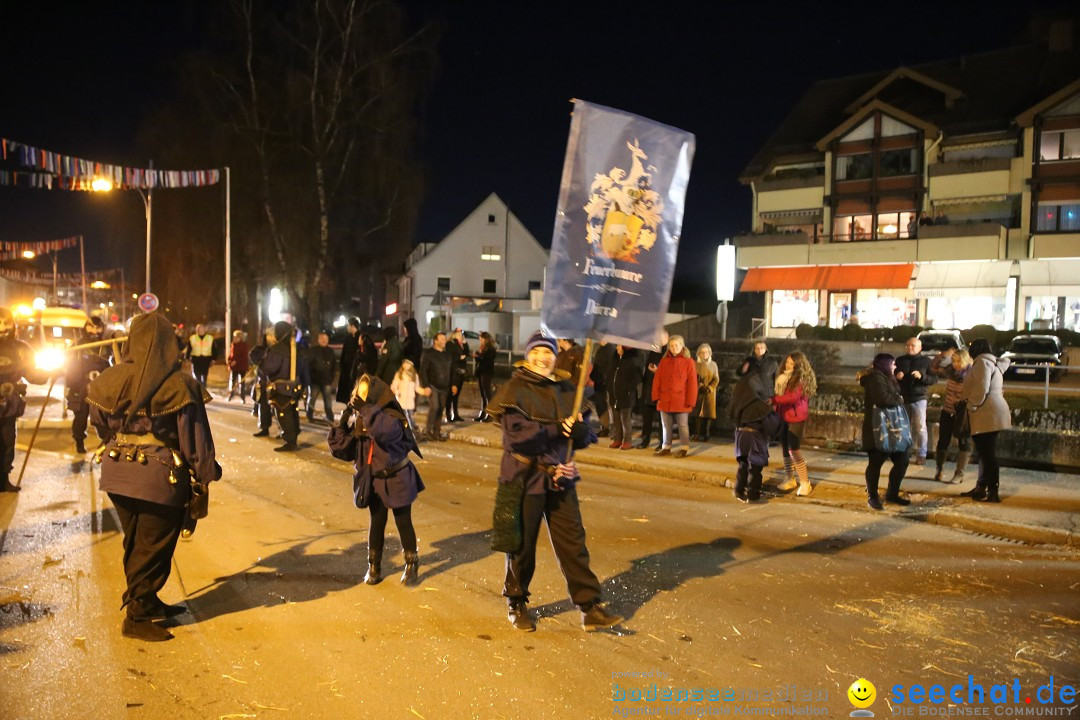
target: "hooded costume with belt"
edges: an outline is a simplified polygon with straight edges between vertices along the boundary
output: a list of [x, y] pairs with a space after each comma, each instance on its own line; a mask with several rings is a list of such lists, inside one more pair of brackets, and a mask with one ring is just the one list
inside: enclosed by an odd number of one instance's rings
[[[152, 313], [137, 316], [132, 322], [125, 355], [121, 363], [102, 372], [89, 386], [87, 392], [91, 421], [104, 441], [100, 490], [169, 506], [184, 506], [191, 490], [183, 469], [189, 470], [203, 483], [219, 479], [222, 471], [216, 462], [214, 445], [205, 408], [210, 395], [200, 383], [180, 370], [180, 356], [170, 324], [163, 316]], [[182, 461], [184, 468], [176, 468], [176, 457]]]
[[422, 455], [408, 426], [406, 416], [389, 387], [375, 375], [363, 375], [357, 382], [368, 381], [367, 399], [353, 398], [338, 424], [329, 434], [327, 441], [334, 457], [354, 461], [354, 500], [359, 508], [361, 487], [366, 483], [365, 473], [372, 474], [374, 490], [386, 507], [393, 509], [411, 504], [425, 487], [415, 467], [408, 457], [410, 451]]

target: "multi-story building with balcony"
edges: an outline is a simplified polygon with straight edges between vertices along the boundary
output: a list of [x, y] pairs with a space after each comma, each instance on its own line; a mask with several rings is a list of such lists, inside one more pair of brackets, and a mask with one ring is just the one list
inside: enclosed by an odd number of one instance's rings
[[806, 93], [739, 177], [753, 193], [752, 232], [735, 238], [737, 266], [748, 269], [740, 290], [765, 293], [766, 332], [771, 336], [789, 336], [800, 323], [839, 327], [851, 322], [873, 328], [908, 324], [944, 328], [990, 324], [1002, 329], [1065, 327], [1080, 329], [1080, 60], [1071, 23], [1057, 23], [1044, 42], [881, 73], [819, 82]]

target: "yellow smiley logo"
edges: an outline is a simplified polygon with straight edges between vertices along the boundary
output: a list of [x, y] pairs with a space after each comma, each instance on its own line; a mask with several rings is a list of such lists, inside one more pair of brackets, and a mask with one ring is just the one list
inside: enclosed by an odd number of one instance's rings
[[852, 683], [847, 692], [849, 700], [854, 707], [862, 709], [867, 708], [872, 705], [876, 698], [876, 689], [874, 685], [863, 677]]

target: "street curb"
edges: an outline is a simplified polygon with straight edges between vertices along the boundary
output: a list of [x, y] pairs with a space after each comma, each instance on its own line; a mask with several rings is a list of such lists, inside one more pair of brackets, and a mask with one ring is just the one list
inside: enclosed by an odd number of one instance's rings
[[[965, 516], [940, 508], [913, 506], [911, 510], [889, 513], [885, 516], [900, 518], [1033, 545], [1057, 545], [1069, 547], [1080, 547], [1080, 538], [1073, 531], [1062, 528], [1026, 525], [988, 518]], [[818, 484], [814, 495], [799, 499], [818, 504], [878, 514], [867, 507], [862, 489], [844, 485], [832, 485], [824, 494]], [[585, 453], [576, 457], [581, 464], [647, 474], [657, 474], [658, 467], [644, 459], [613, 457], [603, 454]], [[734, 480], [731, 474], [701, 471], [675, 467], [664, 467], [663, 477], [686, 482], [702, 483], [718, 487], [733, 488]], [[484, 447], [501, 447], [501, 443], [494, 442], [485, 436], [461, 430], [450, 430], [449, 440]], [[782, 499], [787, 493], [776, 493], [766, 486], [762, 492], [774, 499]]]

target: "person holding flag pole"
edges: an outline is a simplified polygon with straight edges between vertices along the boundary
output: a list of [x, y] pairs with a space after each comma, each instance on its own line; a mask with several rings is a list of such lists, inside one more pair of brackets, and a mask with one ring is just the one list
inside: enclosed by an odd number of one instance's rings
[[535, 566], [535, 546], [541, 518], [545, 519], [574, 604], [582, 611], [582, 626], [588, 631], [620, 624], [622, 618], [607, 611], [600, 600], [600, 584], [590, 567], [576, 491], [579, 475], [571, 454], [597, 441], [587, 424], [588, 408], [583, 408], [584, 376], [574, 385], [565, 371], [555, 371], [557, 348], [554, 338], [585, 337], [582, 376], [588, 369], [594, 340], [647, 350], [658, 348], [670, 296], [686, 191], [695, 144], [694, 135], [629, 113], [576, 100], [561, 183], [539, 331], [529, 338], [525, 359], [489, 404], [489, 411], [502, 424], [504, 449], [494, 512], [493, 549], [508, 553], [504, 593], [509, 603], [508, 617], [515, 628], [530, 631], [536, 627], [527, 610], [528, 588]]

